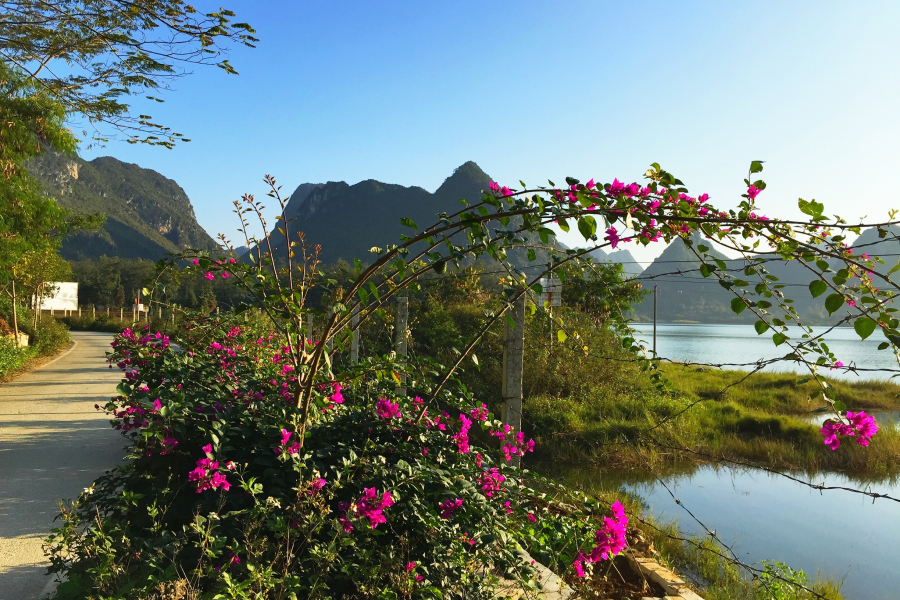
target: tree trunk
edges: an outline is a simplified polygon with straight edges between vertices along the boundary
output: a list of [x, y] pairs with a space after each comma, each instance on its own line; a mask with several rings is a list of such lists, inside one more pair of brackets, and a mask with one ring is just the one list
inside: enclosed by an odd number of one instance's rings
[[17, 319], [16, 294], [15, 285], [15, 281], [13, 278], [12, 283], [12, 304], [13, 320], [15, 340], [15, 345], [18, 349], [19, 345], [19, 335]]

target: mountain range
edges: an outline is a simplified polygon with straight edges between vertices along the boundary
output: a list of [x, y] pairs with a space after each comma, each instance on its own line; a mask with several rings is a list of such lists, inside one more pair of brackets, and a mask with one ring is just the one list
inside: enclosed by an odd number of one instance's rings
[[[48, 195], [76, 213], [103, 213], [107, 219], [101, 231], [73, 235], [63, 242], [62, 255], [71, 260], [104, 256], [154, 259], [189, 248], [214, 251], [218, 246], [199, 224], [188, 196], [177, 183], [152, 170], [105, 156], [88, 161], [79, 158], [47, 153], [27, 165], [30, 172], [39, 180]], [[291, 194], [285, 212], [293, 231], [304, 231], [306, 242], [321, 245], [320, 260], [327, 265], [339, 260], [371, 262], [375, 256], [369, 250], [398, 242], [413, 231], [400, 223], [403, 218], [411, 219], [420, 230], [437, 222], [439, 213], [452, 213], [462, 208], [459, 199], [476, 202], [492, 180], [475, 162], [468, 161], [456, 169], [434, 193], [417, 186], [407, 187], [369, 179], [350, 186], [347, 182], [303, 183]], [[657, 317], [660, 321], [739, 322], [755, 319], [748, 310], [738, 317], [730, 310], [731, 293], [719, 286], [715, 277], [703, 278], [698, 271], [701, 262], [678, 239], [644, 270], [625, 247], [609, 253], [599, 249], [590, 253], [595, 260], [622, 263], [625, 275], [636, 278], [647, 289], [658, 287]], [[803, 317], [817, 321], [830, 321], [820, 299], [813, 299], [806, 288], [815, 275], [798, 261], [773, 261], [766, 264], [768, 271], [786, 285], [785, 291]], [[884, 257], [887, 270], [900, 259], [900, 227], [891, 227], [888, 238], [879, 239], [876, 229], [866, 229], [852, 245], [859, 255], [863, 252]], [[634, 308], [638, 320], [652, 319], [653, 304], [652, 295]], [[714, 253], [729, 269], [743, 270], [743, 262]], [[528, 262], [523, 248], [510, 253], [511, 260], [520, 265]], [[546, 262], [546, 252], [538, 252], [537, 263]], [[559, 249], [566, 248], [552, 237], [550, 244]], [[234, 249], [238, 257], [249, 251], [242, 247]]]
[[[285, 210], [285, 217], [294, 221], [290, 223], [291, 232], [302, 231], [306, 243], [320, 246], [319, 259], [327, 265], [342, 259], [351, 262], [356, 258], [365, 263], [371, 263], [375, 256], [370, 249], [401, 243], [401, 235], [413, 236], [413, 230], [401, 223], [401, 219], [408, 219], [415, 223], [420, 231], [438, 222], [440, 213], [451, 214], [463, 208], [458, 200], [464, 199], [471, 203], [477, 202], [492, 180], [476, 163], [469, 161], [460, 166], [432, 193], [418, 186], [407, 187], [369, 179], [352, 185], [342, 181], [322, 184], [305, 183], [300, 185], [290, 197]], [[525, 249], [515, 249], [509, 253], [510, 260], [517, 264], [528, 263]], [[271, 237], [279, 247], [280, 254], [284, 253], [285, 242], [279, 234]], [[546, 252], [538, 251], [537, 262], [546, 262]], [[561, 247], [552, 237], [551, 245]]]
[[101, 231], [77, 233], [63, 241], [61, 255], [70, 260], [85, 258], [95, 259], [103, 255], [112, 257], [156, 259], [189, 248], [212, 250], [219, 247], [198, 223], [188, 196], [177, 183], [154, 171], [107, 156], [86, 161], [78, 157], [47, 152], [27, 165], [28, 170], [42, 185], [46, 194], [76, 213], [102, 213], [107, 217]]
[[[751, 322], [757, 319], [750, 310], [739, 315], [735, 315], [729, 306], [734, 294], [719, 285], [716, 276], [705, 278], [699, 272], [700, 262], [681, 240], [674, 240], [663, 252], [637, 279], [648, 291], [658, 287], [657, 304], [657, 319], [664, 322], [693, 322], [716, 323]], [[798, 260], [786, 261], [774, 258], [763, 265], [770, 275], [777, 277], [777, 283], [782, 285], [786, 297], [793, 300], [793, 306], [804, 321], [812, 324], [831, 323], [846, 315], [846, 307], [830, 317], [824, 307], [824, 297], [813, 298], [807, 288], [819, 270]], [[900, 256], [900, 227], [890, 226], [888, 238], [879, 238], [877, 228], [865, 229], [851, 246], [857, 256], [865, 253], [882, 257], [886, 264], [878, 270], [884, 272], [897, 263]], [[653, 297], [651, 295], [635, 307], [635, 316], [644, 322], [653, 318]], [[724, 262], [731, 273], [740, 274], [746, 265], [746, 261], [733, 259], [711, 249], [711, 254]], [[699, 235], [695, 235], [692, 243], [714, 246]], [[842, 267], [834, 260], [830, 266], [836, 270]], [[758, 277], [748, 278], [752, 284], [758, 281]]]

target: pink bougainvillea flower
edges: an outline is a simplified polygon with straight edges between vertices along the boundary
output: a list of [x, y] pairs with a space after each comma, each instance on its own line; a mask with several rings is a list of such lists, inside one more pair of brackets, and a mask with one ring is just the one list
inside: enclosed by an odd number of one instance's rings
[[381, 397], [376, 404], [376, 412], [378, 416], [384, 419], [391, 419], [401, 416], [399, 405], [396, 401], [392, 403], [390, 400]]
[[613, 182], [611, 183], [607, 193], [612, 196], [617, 196], [623, 193], [625, 189], [625, 185], [615, 178]]
[[490, 181], [489, 186], [490, 191], [495, 192], [499, 192], [500, 190], [500, 186], [496, 182]]
[[853, 412], [847, 411], [846, 416], [852, 427], [855, 431], [857, 435], [855, 437], [857, 443], [863, 446], [868, 446], [871, 439], [877, 432], [879, 428], [873, 417], [863, 411], [857, 412]]
[[327, 483], [325, 479], [321, 478], [317, 478], [311, 483], [306, 495], [313, 496], [315, 495], [324, 488]]
[[154, 410], [155, 412], [159, 412], [161, 410], [162, 406], [160, 399], [155, 399], [153, 403]]
[[531, 523], [532, 523], [536, 522], [536, 518], [534, 514], [529, 512], [526, 516]]
[[441, 518], [445, 520], [449, 519], [455, 511], [461, 508], [464, 501], [460, 497], [452, 500], [448, 499], [443, 502], [438, 506], [441, 511]]
[[750, 185], [747, 192], [748, 196], [751, 200], [755, 200], [755, 199], [762, 190], [753, 185]]
[[597, 562], [611, 559], [622, 551], [627, 543], [625, 537], [628, 519], [620, 502], [616, 500], [611, 506], [612, 517], [604, 517], [604, 527], [595, 531], [595, 545], [590, 554], [579, 553], [573, 565], [579, 578], [584, 576], [583, 564]]
[[205, 275], [206, 278], [211, 281], [215, 279], [215, 277], [211, 272], [207, 272]]
[[591, 178], [585, 185], [586, 189], [591, 190], [595, 188], [595, 183], [593, 178]]
[[230, 277], [230, 276], [227, 272], [223, 272], [222, 275], [223, 278], [226, 279]]
[[607, 235], [603, 238], [608, 241], [609, 241], [612, 248], [615, 249], [620, 242], [621, 239], [617, 232], [617, 229], [614, 227], [610, 227], [605, 232]]
[[359, 520], [368, 519], [371, 529], [376, 529], [379, 524], [387, 522], [382, 511], [394, 504], [391, 492], [385, 491], [380, 497], [374, 488], [364, 488], [363, 496], [354, 504], [343, 502], [338, 504], [339, 514], [339, 520], [346, 533], [354, 529], [347, 516], [349, 512], [354, 513]]
[[413, 561], [411, 561], [406, 564], [406, 572], [408, 573], [414, 570], [416, 563]]

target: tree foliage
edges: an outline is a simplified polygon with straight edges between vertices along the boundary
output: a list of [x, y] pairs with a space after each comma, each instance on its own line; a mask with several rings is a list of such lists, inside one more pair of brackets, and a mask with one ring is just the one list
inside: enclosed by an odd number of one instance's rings
[[[232, 41], [252, 47], [254, 30], [246, 23], [233, 22], [234, 12], [224, 9], [204, 14], [182, 0], [7, 0], [0, 3], [0, 56], [26, 74], [32, 85], [31, 91], [56, 100], [66, 112], [84, 115], [93, 125], [106, 124], [125, 135], [128, 141], [171, 147], [182, 135], [152, 121], [150, 115], [130, 115], [128, 97], [140, 95], [162, 102], [156, 95], [191, 65], [214, 65], [229, 73], [237, 73], [223, 54], [222, 42]], [[105, 140], [105, 134], [97, 130], [96, 139]]]
[[65, 126], [66, 111], [63, 105], [39, 90], [38, 86], [18, 69], [0, 60], [0, 170], [0, 273], [8, 273], [11, 266], [28, 250], [39, 250], [53, 245], [68, 230], [67, 213], [54, 200], [43, 195], [37, 182], [24, 168], [25, 161], [41, 153], [47, 145], [61, 151], [72, 152], [75, 147], [75, 138]]

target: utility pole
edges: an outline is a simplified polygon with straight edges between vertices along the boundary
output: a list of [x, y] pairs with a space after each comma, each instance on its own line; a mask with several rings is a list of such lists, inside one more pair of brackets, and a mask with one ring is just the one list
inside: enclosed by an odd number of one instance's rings
[[[547, 306], [548, 322], [549, 346], [551, 349], [553, 345], [553, 327], [552, 302]], [[546, 286], [549, 288], [552, 277], [552, 261], [547, 264]], [[548, 289], [544, 289], [543, 292], [547, 293]]]
[[657, 356], [657, 311], [658, 289], [658, 285], [655, 284], [653, 294], [654, 301], [653, 306], [653, 355], [655, 359]]
[[[524, 337], [525, 305], [525, 296], [521, 288], [517, 288], [516, 293], [520, 295], [514, 302], [511, 311], [512, 325], [508, 320], [504, 319], [502, 392], [503, 402], [503, 422], [513, 427], [517, 433], [521, 431], [522, 417], [523, 389]], [[512, 457], [512, 464], [517, 467], [521, 465], [521, 456], [517, 454]]]
[[395, 328], [395, 352], [399, 362], [402, 367], [402, 371], [399, 375], [401, 384], [397, 388], [398, 395], [405, 396], [407, 392], [406, 384], [407, 378], [405, 371], [406, 365], [406, 359], [408, 355], [407, 333], [408, 315], [408, 297], [397, 297]]

